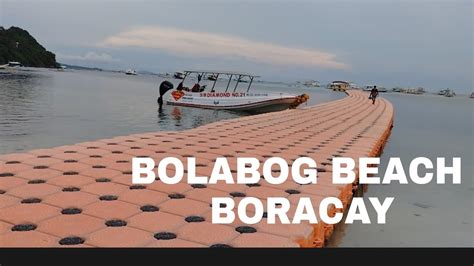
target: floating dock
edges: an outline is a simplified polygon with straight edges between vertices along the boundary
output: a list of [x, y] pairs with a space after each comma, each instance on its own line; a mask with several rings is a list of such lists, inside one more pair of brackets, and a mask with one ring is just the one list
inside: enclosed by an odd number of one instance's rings
[[[269, 197], [287, 197], [292, 203], [297, 203], [300, 197], [310, 197], [315, 207], [325, 197], [339, 197], [346, 208], [350, 203], [354, 189], [358, 184], [334, 185], [331, 181], [331, 159], [338, 156], [354, 158], [376, 156], [380, 154], [391, 132], [394, 112], [391, 103], [380, 97], [373, 106], [367, 94], [359, 91], [347, 91], [348, 96], [342, 99], [305, 108], [245, 117], [217, 122], [186, 131], [144, 133], [14, 154], [0, 155], [0, 247], [286, 247], [322, 247], [335, 229], [333, 225], [303, 223], [299, 224], [268, 224], [264, 221], [253, 225], [245, 225], [238, 221], [228, 225], [211, 224], [211, 197], [233, 197], [237, 202], [241, 197], [250, 196], [264, 200]], [[131, 184], [131, 159], [138, 156], [152, 157], [156, 162], [165, 157], [171, 156], [183, 159], [190, 156], [198, 158], [197, 174], [209, 176], [216, 157], [227, 157], [230, 163], [234, 157], [257, 157], [263, 162], [266, 158], [277, 156], [286, 159], [289, 163], [301, 156], [311, 157], [318, 162], [318, 184], [300, 185], [290, 179], [282, 185], [270, 185], [263, 180], [256, 185], [228, 184], [204, 185], [190, 185], [185, 182], [167, 186], [158, 180], [147, 186]], [[236, 166], [231, 164], [231, 169], [236, 171]]]

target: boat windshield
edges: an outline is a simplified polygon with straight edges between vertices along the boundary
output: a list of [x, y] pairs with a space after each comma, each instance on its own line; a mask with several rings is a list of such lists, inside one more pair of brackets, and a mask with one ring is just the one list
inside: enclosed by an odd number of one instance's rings
[[253, 82], [254, 78], [260, 77], [258, 76], [247, 73], [238, 72], [222, 71], [217, 71], [195, 70], [183, 70], [184, 76], [182, 83], [188, 76], [194, 76], [198, 77], [198, 84], [202, 78], [207, 78], [213, 81], [213, 85], [212, 86], [211, 91], [215, 91], [215, 87], [219, 77], [226, 76], [228, 79], [226, 88], [225, 92], [229, 91], [231, 83], [234, 77], [235, 83], [233, 88], [233, 92], [237, 91], [239, 83], [249, 83], [246, 89], [247, 93], [249, 91]]

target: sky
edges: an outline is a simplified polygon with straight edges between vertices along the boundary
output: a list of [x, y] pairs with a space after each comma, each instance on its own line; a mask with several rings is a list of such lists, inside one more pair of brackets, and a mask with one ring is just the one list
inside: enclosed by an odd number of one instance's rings
[[285, 81], [301, 81], [313, 79], [326, 83], [332, 80], [349, 80], [361, 86], [373, 84], [389, 87], [424, 87], [430, 89], [452, 88], [466, 92], [473, 91], [473, 0], [430, 0], [317, 0], [311, 1], [291, 0], [204, 0], [200, 1], [184, 0], [138, 1], [126, 0], [0, 0], [0, 25], [5, 27], [18, 26], [27, 30], [44, 46], [57, 55], [57, 60], [62, 63], [122, 70], [130, 68], [162, 73], [188, 69], [210, 69], [256, 73], [266, 80]]

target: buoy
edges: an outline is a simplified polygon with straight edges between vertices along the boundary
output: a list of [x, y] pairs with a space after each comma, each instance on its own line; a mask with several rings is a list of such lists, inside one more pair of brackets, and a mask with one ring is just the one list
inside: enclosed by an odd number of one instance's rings
[[303, 103], [307, 102], [309, 98], [309, 95], [308, 95], [304, 93], [304, 94], [297, 96], [295, 100], [289, 107], [290, 109], [294, 109]]

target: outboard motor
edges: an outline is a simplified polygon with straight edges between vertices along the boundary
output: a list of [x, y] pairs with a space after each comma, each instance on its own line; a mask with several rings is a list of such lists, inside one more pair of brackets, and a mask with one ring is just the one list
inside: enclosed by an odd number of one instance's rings
[[159, 105], [159, 109], [161, 110], [163, 103], [163, 97], [166, 92], [170, 90], [174, 87], [172, 83], [168, 81], [164, 81], [160, 84], [159, 91], [159, 96], [157, 100], [157, 101]]

